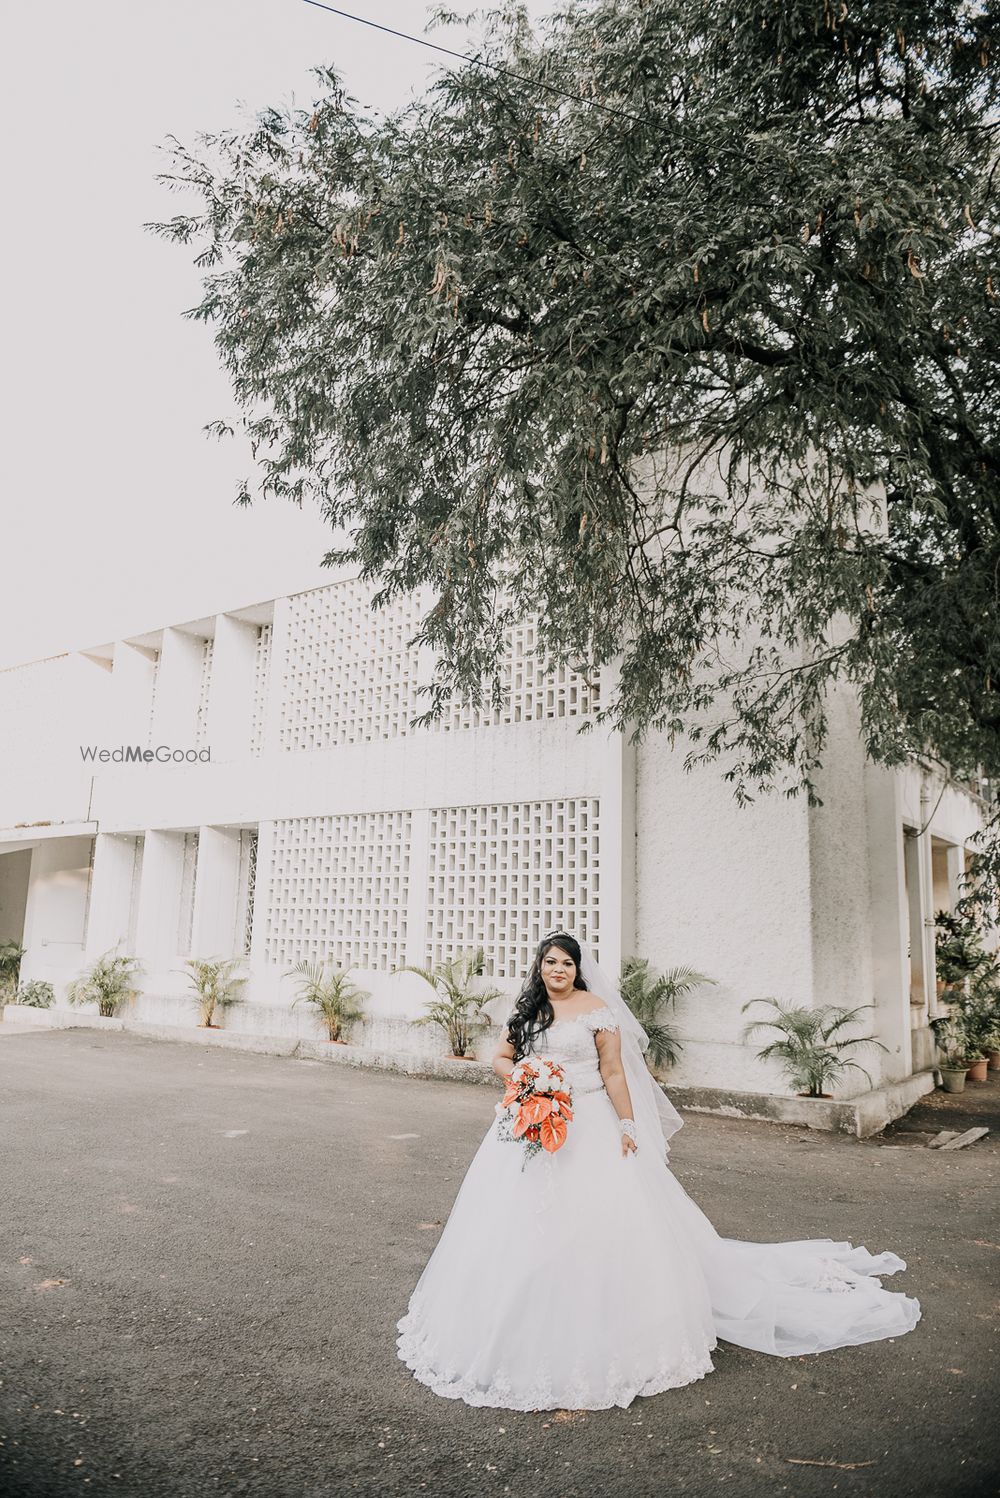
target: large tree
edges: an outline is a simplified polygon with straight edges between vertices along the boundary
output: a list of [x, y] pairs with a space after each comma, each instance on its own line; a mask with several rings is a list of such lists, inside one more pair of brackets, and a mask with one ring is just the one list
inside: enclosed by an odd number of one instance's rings
[[604, 710], [615, 723], [685, 735], [694, 758], [725, 754], [738, 794], [777, 782], [810, 789], [823, 752], [830, 688], [845, 681], [858, 693], [866, 751], [888, 765], [921, 754], [959, 776], [1000, 771], [1000, 416], [998, 351], [996, 0], [574, 0], [536, 34], [516, 7], [493, 15], [475, 65], [451, 65], [427, 96], [392, 118], [374, 118], [345, 97], [334, 71], [321, 68], [311, 109], [270, 109], [245, 128], [175, 144], [167, 180], [204, 200], [156, 229], [197, 249], [205, 297], [190, 314], [211, 324], [260, 467], [241, 492], [317, 501], [345, 544], [329, 554], [383, 580], [383, 596], [427, 584], [435, 596], [421, 635], [441, 653], [431, 712], [453, 691], [487, 683], [510, 617], [538, 610], [542, 640], [555, 656], [592, 668], [616, 660], [620, 687]]

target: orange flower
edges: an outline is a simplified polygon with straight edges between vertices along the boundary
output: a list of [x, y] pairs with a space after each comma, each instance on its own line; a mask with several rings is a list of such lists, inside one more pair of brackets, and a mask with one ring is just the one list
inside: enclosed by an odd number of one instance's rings
[[567, 1124], [563, 1115], [550, 1113], [539, 1125], [539, 1137], [541, 1145], [546, 1151], [553, 1153], [561, 1147], [567, 1136]]
[[549, 1096], [535, 1094], [522, 1104], [520, 1112], [526, 1119], [529, 1124], [539, 1124], [552, 1113], [552, 1102]]

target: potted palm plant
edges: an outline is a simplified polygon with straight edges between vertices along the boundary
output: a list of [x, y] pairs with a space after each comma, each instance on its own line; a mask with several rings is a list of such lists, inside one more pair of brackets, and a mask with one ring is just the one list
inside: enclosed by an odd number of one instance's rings
[[300, 990], [292, 1005], [303, 1003], [313, 1006], [317, 1020], [326, 1028], [328, 1042], [335, 1044], [348, 1044], [341, 1034], [341, 1028], [364, 1018], [363, 1002], [371, 996], [350, 979], [351, 969], [332, 968], [329, 972], [324, 964], [302, 961], [285, 975], [300, 979]]
[[215, 1016], [240, 1000], [247, 976], [238, 972], [243, 960], [239, 957], [202, 959], [192, 958], [186, 960], [187, 976], [194, 991], [194, 998], [199, 1010], [199, 1027], [210, 1028], [219, 1028], [215, 1021]]
[[433, 967], [405, 966], [396, 970], [416, 973], [431, 987], [435, 996], [427, 1001], [426, 1014], [410, 1022], [416, 1025], [434, 1025], [440, 1027], [447, 1036], [453, 1059], [474, 1060], [468, 1053], [472, 1046], [474, 1031], [490, 1025], [491, 1021], [485, 1010], [486, 1004], [502, 996], [501, 991], [493, 987], [476, 992], [472, 985], [482, 973], [485, 962], [485, 952], [478, 949], [444, 961]]
[[844, 1053], [856, 1046], [870, 1046], [886, 1051], [886, 1046], [873, 1037], [845, 1037], [842, 1032], [857, 1020], [857, 1016], [873, 1005], [863, 1005], [848, 1009], [825, 1005], [812, 1009], [799, 1006], [785, 1006], [773, 998], [750, 1001], [742, 1006], [742, 1013], [755, 1004], [769, 1005], [776, 1018], [755, 1020], [744, 1027], [743, 1039], [753, 1038], [763, 1030], [778, 1030], [778, 1036], [757, 1053], [759, 1059], [778, 1059], [782, 1064], [787, 1078], [800, 1095], [812, 1098], [829, 1098], [833, 1094], [824, 1089], [838, 1084], [847, 1070], [854, 1069], [863, 1073], [871, 1084], [871, 1076], [862, 1065]]
[[112, 949], [100, 957], [85, 971], [67, 985], [66, 998], [71, 1005], [96, 1004], [99, 1018], [116, 1018], [123, 1007], [137, 997], [138, 991], [134, 986], [134, 981], [143, 971], [137, 958], [116, 952]]
[[678, 1001], [702, 985], [715, 985], [714, 980], [690, 968], [677, 966], [657, 976], [647, 959], [629, 958], [621, 964], [620, 995], [650, 1038], [645, 1057], [653, 1072], [676, 1064], [682, 1048], [681, 1038], [675, 1026], [665, 1016], [666, 1011], [675, 1011]]
[[967, 1068], [966, 1055], [968, 1044], [957, 1015], [931, 1021], [940, 1056], [939, 1068], [941, 1073], [943, 1091], [951, 1093], [962, 1093], [965, 1088]]

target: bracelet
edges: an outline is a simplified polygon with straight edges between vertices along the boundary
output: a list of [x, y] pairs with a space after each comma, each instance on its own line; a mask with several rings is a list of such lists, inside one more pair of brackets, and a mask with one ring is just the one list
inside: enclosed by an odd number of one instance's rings
[[622, 1118], [620, 1121], [621, 1133], [628, 1136], [633, 1142], [637, 1142], [637, 1132], [635, 1123], [632, 1118]]

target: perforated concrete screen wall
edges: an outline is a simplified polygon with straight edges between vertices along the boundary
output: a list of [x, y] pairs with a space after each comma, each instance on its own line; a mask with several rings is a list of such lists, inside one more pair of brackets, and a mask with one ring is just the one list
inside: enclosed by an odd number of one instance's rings
[[409, 885], [410, 811], [395, 811], [286, 819], [276, 822], [267, 919], [266, 959], [285, 966], [307, 961], [387, 971], [405, 963]]
[[497, 978], [521, 978], [531, 964], [535, 947], [545, 931], [564, 925], [599, 952], [600, 803], [591, 797], [434, 809], [430, 815], [426, 944], [435, 962], [481, 945], [486, 949], [486, 972]]

